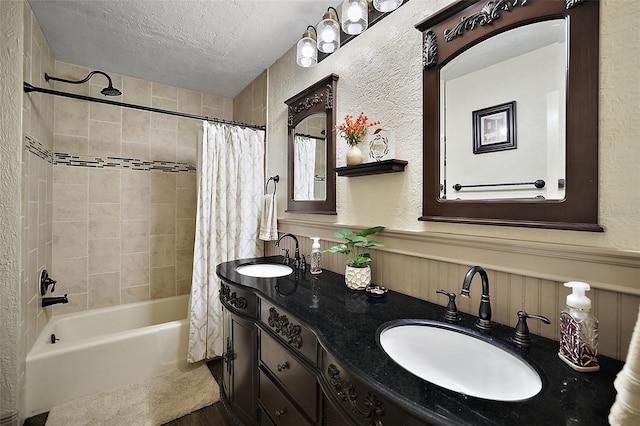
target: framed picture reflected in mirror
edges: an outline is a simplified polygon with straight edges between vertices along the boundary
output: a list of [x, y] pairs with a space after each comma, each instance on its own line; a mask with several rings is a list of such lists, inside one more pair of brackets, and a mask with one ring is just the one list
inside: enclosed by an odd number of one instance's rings
[[472, 112], [473, 126], [473, 153], [478, 154], [512, 149], [516, 149], [515, 108], [516, 101], [505, 103], [478, 110]]

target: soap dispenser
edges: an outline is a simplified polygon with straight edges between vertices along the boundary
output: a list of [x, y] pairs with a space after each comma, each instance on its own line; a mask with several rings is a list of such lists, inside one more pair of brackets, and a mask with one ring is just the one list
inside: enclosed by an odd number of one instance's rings
[[310, 274], [319, 274], [322, 272], [321, 265], [321, 253], [320, 248], [319, 237], [312, 237], [313, 242], [311, 252], [311, 261]]
[[567, 295], [565, 308], [560, 315], [560, 346], [559, 357], [572, 368], [581, 372], [587, 372], [598, 371], [600, 367], [597, 360], [598, 332], [598, 321], [591, 313], [591, 301], [584, 293], [590, 289], [589, 284], [575, 281], [564, 283], [566, 287], [572, 288], [572, 294]]

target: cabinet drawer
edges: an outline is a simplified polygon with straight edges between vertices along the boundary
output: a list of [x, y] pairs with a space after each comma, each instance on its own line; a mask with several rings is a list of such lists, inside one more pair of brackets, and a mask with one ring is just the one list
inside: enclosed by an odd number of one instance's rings
[[275, 424], [279, 426], [295, 426], [312, 425], [280, 391], [261, 370], [259, 379], [260, 385], [260, 399], [264, 410]]
[[288, 392], [312, 419], [317, 419], [317, 413], [318, 389], [316, 380], [314, 375], [309, 371], [288, 351], [282, 347], [282, 343], [280, 343], [272, 337], [266, 332], [261, 332], [261, 343], [260, 358], [262, 362], [270, 371], [275, 378], [285, 387]]
[[220, 291], [220, 300], [229, 310], [253, 318], [257, 318], [257, 296], [251, 292], [229, 284], [223, 281], [222, 280]]
[[424, 426], [424, 422], [417, 419], [407, 412], [380, 395], [375, 389], [368, 386], [351, 374], [344, 368], [330, 355], [326, 351], [322, 351], [321, 357], [323, 389], [328, 400], [336, 416], [338, 409], [341, 413], [336, 424], [343, 424], [346, 417], [358, 425], [367, 426], [372, 424], [384, 426]]
[[307, 358], [313, 365], [317, 365], [317, 339], [313, 333], [296, 319], [263, 299], [260, 300], [260, 319], [262, 323], [276, 334], [278, 338]]
[[263, 407], [260, 407], [260, 414], [259, 425], [262, 426], [276, 426], [266, 413]]

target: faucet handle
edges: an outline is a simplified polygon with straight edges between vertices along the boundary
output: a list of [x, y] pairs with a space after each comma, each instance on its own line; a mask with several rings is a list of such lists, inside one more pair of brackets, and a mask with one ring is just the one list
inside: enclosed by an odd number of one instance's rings
[[285, 248], [283, 249], [282, 249], [285, 253], [284, 257], [283, 264], [288, 265], [289, 265], [290, 262], [289, 249]]
[[456, 294], [448, 292], [444, 290], [437, 290], [436, 293], [447, 295], [449, 299], [444, 316], [445, 321], [452, 323], [455, 323], [459, 321], [459, 318], [457, 312], [457, 307], [455, 302]]
[[511, 341], [521, 348], [526, 349], [531, 346], [531, 340], [528, 326], [526, 320], [528, 318], [536, 319], [542, 321], [543, 323], [550, 324], [550, 320], [544, 316], [536, 315], [529, 314], [524, 311], [517, 311], [518, 321], [515, 330], [515, 334]]

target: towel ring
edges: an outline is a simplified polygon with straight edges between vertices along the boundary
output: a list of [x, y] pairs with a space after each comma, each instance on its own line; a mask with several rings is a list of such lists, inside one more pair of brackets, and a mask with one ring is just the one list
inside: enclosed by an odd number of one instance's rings
[[269, 182], [273, 180], [274, 182], [274, 189], [273, 194], [275, 194], [277, 189], [277, 184], [279, 181], [279, 175], [274, 175], [276, 176], [269, 177], [265, 185], [265, 194], [268, 194], [268, 186]]

